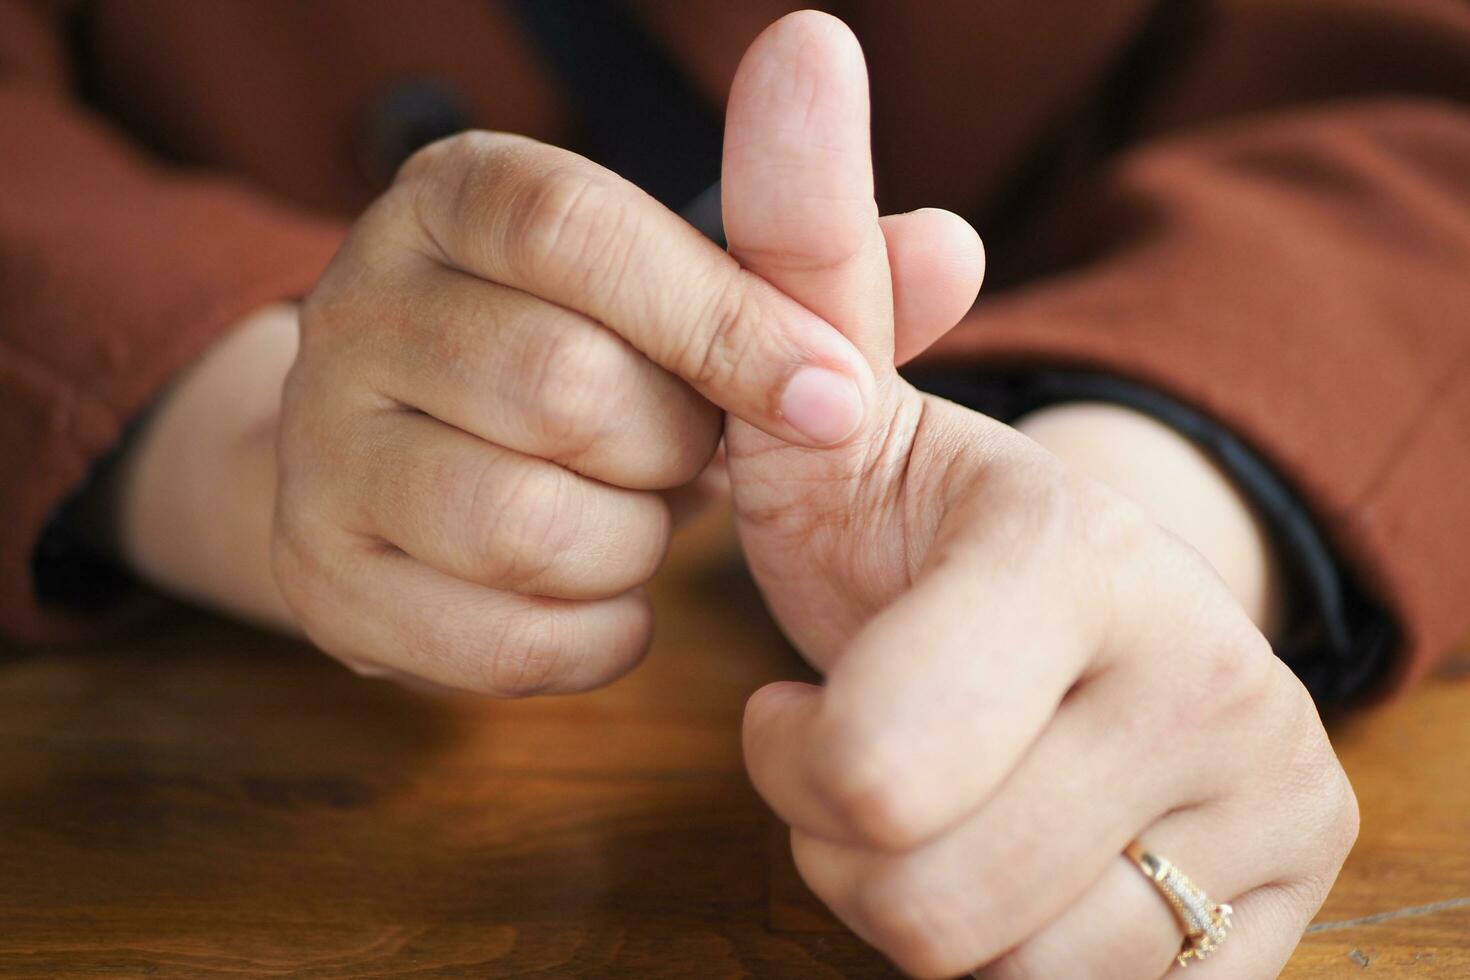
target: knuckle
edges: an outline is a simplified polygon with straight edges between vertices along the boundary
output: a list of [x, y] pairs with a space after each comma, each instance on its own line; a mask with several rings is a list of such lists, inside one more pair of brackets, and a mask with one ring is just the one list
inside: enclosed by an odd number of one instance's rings
[[511, 134], [482, 130], [465, 130], [434, 141], [417, 150], [399, 167], [394, 184], [414, 184], [423, 181], [443, 182], [456, 180], [494, 167], [512, 147], [531, 144], [535, 141]]
[[298, 308], [298, 321], [302, 352], [312, 350], [320, 337], [340, 335], [343, 327], [353, 321], [351, 275], [342, 268], [351, 260], [344, 257], [345, 252], [339, 252], [313, 288], [303, 297]]
[[1321, 859], [1334, 874], [1356, 841], [1360, 823], [1358, 800], [1350, 780], [1332, 749], [1330, 742], [1308, 700], [1301, 712], [1304, 716], [1301, 725], [1300, 746], [1290, 759], [1290, 779], [1317, 817], [1311, 822], [1317, 826], [1319, 838], [1327, 845], [1320, 852]]
[[296, 624], [312, 643], [324, 652], [340, 659], [346, 659], [358, 652], [342, 639], [343, 611], [337, 589], [332, 561], [325, 557], [315, 543], [292, 531], [278, 531], [273, 538], [270, 555], [272, 572], [280, 594]]
[[485, 661], [482, 676], [485, 691], [499, 697], [508, 698], [523, 698], [545, 693], [554, 687], [555, 680], [561, 675], [566, 655], [556, 645], [538, 636], [538, 630], [512, 630], [514, 636]]
[[1089, 529], [1099, 551], [1119, 561], [1133, 561], [1150, 554], [1158, 547], [1162, 535], [1160, 529], [1136, 501], [1091, 483], [1084, 483], [1081, 495], [1085, 502], [1087, 519], [1085, 526]]
[[277, 515], [284, 509], [288, 512], [296, 503], [299, 473], [312, 473], [312, 462], [322, 440], [321, 427], [316, 424], [322, 393], [321, 386], [315, 382], [313, 369], [299, 356], [289, 369], [282, 383], [280, 400], [281, 410], [277, 431], [276, 460], [278, 470]]
[[709, 290], [703, 305], [692, 322], [696, 325], [683, 338], [673, 356], [677, 372], [699, 387], [721, 389], [728, 386], [750, 353], [748, 349], [755, 339], [766, 335], [762, 322], [764, 311], [747, 275], [742, 272]]
[[586, 168], [569, 164], [550, 167], [531, 180], [517, 195], [511, 211], [511, 225], [518, 248], [515, 260], [522, 278], [579, 293], [595, 288], [598, 272], [618, 265], [607, 261], [608, 255], [627, 254], [618, 244], [630, 229], [629, 213], [620, 197], [603, 179]]
[[577, 323], [556, 331], [535, 353], [530, 373], [538, 399], [535, 421], [539, 434], [549, 447], [549, 455], [559, 462], [573, 461], [585, 455], [606, 437], [614, 420], [622, 415], [618, 410], [623, 394], [621, 379], [624, 372], [611, 338]]
[[1068, 598], [1057, 625], [1068, 625], [1078, 639], [1103, 640], [1108, 624], [1118, 619], [1117, 612], [1130, 602], [1132, 570], [1148, 566], [1159, 532], [1131, 502], [1097, 482], [1067, 470], [1056, 457], [1029, 449], [1011, 454], [1010, 466], [989, 468], [988, 475], [993, 512], [1023, 515], [1021, 519], [999, 520], [980, 518], [985, 547], [1014, 556], [1019, 574], [1061, 590]]
[[1336, 768], [1336, 782], [1335, 800], [1332, 808], [1334, 812], [1330, 839], [1333, 845], [1334, 865], [1339, 868], [1354, 847], [1360, 831], [1361, 821], [1360, 809], [1356, 794], [1346, 774], [1339, 764]]
[[458, 153], [462, 153], [467, 146], [472, 145], [479, 134], [467, 132], [452, 135], [429, 143], [413, 152], [398, 168], [394, 182], [398, 184], [415, 181], [437, 171]]
[[580, 521], [578, 497], [558, 470], [526, 467], [507, 473], [487, 465], [468, 490], [471, 495], [470, 512], [478, 532], [475, 536], [477, 563], [495, 583], [514, 589], [528, 588], [547, 573], [558, 557], [573, 543]]
[[1191, 733], [1191, 745], [1204, 751], [1223, 732], [1237, 731], [1242, 717], [1258, 717], [1269, 698], [1271, 665], [1265, 658], [1275, 659], [1267, 643], [1257, 634], [1231, 637], [1218, 630], [1202, 629], [1195, 631], [1189, 643], [1177, 654], [1183, 662], [1181, 670], [1171, 671], [1168, 685], [1174, 696], [1159, 698], [1149, 712], [1135, 714], [1134, 719], [1120, 718], [1117, 723], [1141, 744]]
[[303, 548], [298, 536], [278, 515], [273, 533], [270, 554], [272, 573], [282, 598], [303, 630], [315, 639], [315, 624], [320, 603], [317, 599], [316, 577], [311, 573], [310, 548]]
[[812, 775], [815, 788], [839, 819], [867, 845], [887, 851], [905, 850], [921, 843], [932, 829], [932, 817], [918, 801], [921, 797], [913, 788], [912, 769], [887, 753], [866, 733], [850, 733], [852, 726], [829, 724], [818, 738], [826, 750], [821, 755], [827, 762]]
[[1201, 634], [1208, 638], [1194, 647], [1188, 676], [1190, 683], [1205, 695], [1201, 698], [1190, 699], [1192, 712], [1198, 710], [1202, 700], [1214, 717], [1239, 717], [1262, 704], [1268, 698], [1278, 666], [1275, 655], [1268, 642], [1254, 627], [1243, 624], [1239, 629], [1225, 629]]
[[496, 697], [511, 699], [534, 696], [552, 688], [565, 662], [557, 642], [556, 625], [551, 617], [538, 616], [519, 610], [501, 610], [489, 617], [458, 615], [450, 608], [441, 615], [421, 622], [405, 638], [405, 645], [414, 650], [416, 661], [438, 664], [439, 670], [450, 669], [468, 689]]
[[1279, 805], [1290, 807], [1296, 832], [1317, 845], [1305, 852], [1305, 866], [1299, 880], [1304, 896], [1320, 904], [1356, 841], [1360, 824], [1359, 806], [1353, 786], [1336, 755], [1313, 702], [1295, 678], [1281, 685], [1278, 695], [1263, 702], [1263, 722], [1245, 721], [1245, 725], [1261, 733], [1258, 737], [1270, 744], [1274, 766], [1265, 774], [1258, 767], [1252, 775], [1259, 781], [1264, 775]]
[[662, 489], [681, 486], [699, 475], [714, 454], [723, 431], [723, 413], [682, 385], [648, 384], [644, 357], [611, 332], [576, 322], [548, 331], [544, 340], [526, 355], [522, 370], [531, 393], [524, 414], [540, 455], [567, 468], [630, 489]]
[[403, 220], [405, 194], [394, 189], [374, 203], [356, 222], [347, 237], [311, 289], [300, 300], [297, 310], [301, 354], [308, 357], [321, 346], [331, 347], [335, 358], [345, 349], [371, 357], [381, 349], [383, 338], [401, 327], [402, 297], [418, 269], [412, 255], [404, 252], [402, 236], [397, 230]]
[[467, 248], [472, 255], [485, 246], [481, 242], [458, 235], [455, 229], [484, 227], [478, 219], [502, 209], [509, 177], [536, 164], [535, 158], [546, 150], [531, 139], [506, 133], [473, 130], [452, 135], [420, 149], [401, 166], [394, 186], [379, 202], [392, 211], [398, 221], [412, 222], [438, 258], [456, 265], [450, 257]]

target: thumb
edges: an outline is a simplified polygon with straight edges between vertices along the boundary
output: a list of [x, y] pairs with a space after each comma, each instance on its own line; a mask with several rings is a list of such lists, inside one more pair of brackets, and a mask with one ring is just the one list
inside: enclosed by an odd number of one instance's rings
[[894, 313], [895, 363], [902, 365], [917, 356], [956, 325], [973, 306], [983, 277], [985, 264], [984, 247], [977, 233], [962, 217], [947, 211], [930, 208], [886, 216], [880, 219], [890, 263]]
[[786, 16], [765, 30], [745, 53], [732, 85], [727, 112], [722, 177], [722, 211], [731, 254], [746, 267], [838, 328], [858, 347], [880, 377], [893, 371], [893, 314], [890, 272], [875, 200], [870, 145], [867, 73], [859, 42], [842, 22], [824, 13], [804, 11]]

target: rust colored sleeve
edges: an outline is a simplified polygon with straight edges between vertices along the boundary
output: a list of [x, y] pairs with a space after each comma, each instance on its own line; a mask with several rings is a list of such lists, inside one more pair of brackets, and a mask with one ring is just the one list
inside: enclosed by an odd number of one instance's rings
[[338, 227], [290, 211], [225, 180], [168, 169], [139, 151], [68, 97], [68, 69], [48, 5], [0, 2], [0, 221], [0, 523], [0, 631], [25, 640], [63, 639], [102, 626], [103, 619], [46, 607], [38, 601], [32, 571], [39, 536], [56, 509], [116, 443], [123, 428], [149, 405], [174, 375], [245, 314], [271, 301], [299, 296], [309, 289], [341, 239]]
[[1462, 100], [1388, 95], [1234, 115], [1162, 133], [1127, 150], [1057, 214], [1049, 237], [1060, 260], [1052, 273], [981, 304], [938, 350], [938, 359], [997, 367], [1042, 365], [1101, 371], [1150, 386], [1188, 404], [1227, 427], [1277, 470], [1298, 492], [1357, 582], [1392, 613], [1401, 636], [1390, 687], [1418, 678], [1440, 654], [1470, 635], [1470, 113]]

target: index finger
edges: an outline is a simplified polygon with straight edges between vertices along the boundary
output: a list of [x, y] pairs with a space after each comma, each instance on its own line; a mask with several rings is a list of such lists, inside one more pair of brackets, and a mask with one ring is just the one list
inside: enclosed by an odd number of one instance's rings
[[907, 850], [941, 833], [979, 805], [1011, 771], [1051, 721], [1068, 690], [1087, 668], [1094, 643], [1052, 605], [1025, 601], [1038, 583], [1011, 563], [998, 574], [976, 553], [927, 569], [913, 587], [865, 625], [830, 672], [825, 688], [785, 682], [759, 690], [747, 706], [744, 728], [745, 764], [758, 791], [786, 822], [814, 836], [889, 850]]
[[740, 265], [691, 226], [629, 182], [576, 154], [520, 137], [477, 132], [436, 144], [406, 165], [401, 181], [413, 188], [410, 199], [423, 244], [443, 262], [473, 275], [519, 289], [598, 320], [721, 408], [779, 438], [802, 445], [821, 446], [840, 443], [860, 427], [874, 385], [869, 367], [854, 346], [834, 327]]

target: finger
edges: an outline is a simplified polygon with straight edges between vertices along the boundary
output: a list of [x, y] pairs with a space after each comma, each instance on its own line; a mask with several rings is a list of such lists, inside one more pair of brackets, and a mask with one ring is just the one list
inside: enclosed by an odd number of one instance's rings
[[[702, 470], [716, 447], [724, 419], [717, 409], [682, 381], [650, 361], [626, 341], [589, 318], [512, 288], [483, 281], [415, 255], [385, 273], [386, 286], [347, 309], [323, 310], [320, 298], [311, 315], [343, 322], [335, 331], [350, 347], [335, 360], [385, 398], [417, 409], [489, 442], [552, 461], [605, 482], [638, 490], [684, 485]], [[367, 316], [382, 326], [378, 331], [357, 330], [357, 322]]]
[[[970, 223], [950, 212], [935, 208], [923, 208], [913, 212], [883, 216], [879, 220], [887, 248], [892, 281], [894, 309], [895, 364], [902, 365], [922, 352], [952, 327], [971, 309], [983, 279], [985, 264], [984, 246]], [[725, 238], [717, 206], [713, 222], [682, 210], [681, 214], [709, 237]], [[710, 190], [719, 192], [718, 184]]]
[[974, 304], [984, 275], [985, 259], [982, 241], [966, 220], [946, 210], [927, 208], [912, 212], [885, 216], [880, 219], [891, 272], [894, 313], [894, 363], [903, 364], [921, 353], [959, 322]]
[[671, 529], [669, 509], [656, 494], [613, 487], [578, 475], [546, 461], [502, 449], [418, 412], [391, 409], [373, 413], [353, 436], [356, 450], [348, 455], [357, 470], [338, 483], [336, 492], [351, 495], [344, 503], [359, 518], [352, 530], [381, 538], [448, 575], [495, 589], [574, 600], [615, 596], [647, 581], [663, 559]]
[[718, 502], [728, 500], [730, 493], [729, 475], [723, 450], [718, 450], [707, 467], [693, 480], [679, 487], [666, 491], [662, 495], [673, 516], [673, 522], [676, 529], [683, 526]]
[[952, 976], [1001, 956], [1074, 903], [1138, 831], [1181, 801], [1198, 800], [1208, 789], [1188, 754], [1161, 756], [1155, 764], [1140, 768], [1141, 746], [1159, 738], [1148, 719], [1137, 719], [1131, 700], [1121, 699], [1111, 674], [1072, 696], [1034, 747], [980, 810], [946, 833], [910, 852], [881, 851], [800, 834], [793, 837], [799, 869], [813, 890], [859, 934], [916, 976]]
[[[1227, 902], [1236, 908], [1236, 927], [1221, 950], [1200, 967], [1204, 977], [1274, 977], [1326, 895], [1358, 832], [1357, 808], [1350, 784], [1334, 757], [1309, 700], [1302, 697], [1258, 705], [1254, 717], [1232, 704], [1223, 717], [1232, 723], [1222, 736], [1217, 729], [1198, 768], [1213, 773], [1221, 782], [1209, 802], [1172, 808], [1134, 836], [1149, 850], [1173, 862], [1216, 903]], [[1081, 976], [1151, 977], [1178, 951], [1181, 929], [1158, 892], [1130, 861], [1114, 861], [1073, 907], [1041, 928], [999, 962], [987, 977], [1048, 975], [1047, 964], [1079, 963]], [[1208, 713], [1189, 709], [1180, 720], [1209, 724]], [[1286, 693], [1294, 685], [1279, 662], [1271, 663], [1287, 682], [1276, 689]], [[1109, 928], [1121, 919], [1131, 923], [1126, 930]], [[1270, 745], [1272, 754], [1262, 759], [1259, 746]]]
[[409, 227], [424, 229], [421, 247], [444, 262], [476, 276], [520, 289], [598, 320], [721, 407], [775, 436], [804, 445], [826, 445], [844, 440], [862, 421], [873, 377], [858, 353], [843, 336], [800, 304], [747, 271], [688, 224], [628, 182], [572, 153], [525, 139], [497, 134], [472, 134], [436, 144], [408, 166], [400, 193], [408, 198], [414, 215]]
[[[1301, 793], [1302, 779], [1338, 780], [1320, 734], [1268, 693], [1285, 689], [1252, 664], [1249, 646], [1214, 636], [1229, 631], [1225, 624], [1195, 620], [1204, 629], [1203, 655], [1180, 643], [1172, 662], [1159, 657], [1111, 662], [1071, 692], [1048, 727], [978, 810], [941, 836], [908, 853], [880, 852], [805, 836], [802, 868], [810, 884], [855, 929], [914, 973], [950, 975], [994, 959], [1031, 936], [1075, 902], [1133, 837], [1168, 814], [1225, 799], [1237, 807], [1243, 821], [1282, 811], [1283, 799], [1316, 799], [1316, 792]], [[1277, 769], [1263, 768], [1259, 745], [1275, 745], [1295, 770], [1288, 779]], [[1281, 835], [1289, 843], [1312, 838], [1312, 824], [1293, 813]], [[1250, 858], [1272, 868], [1308, 866], [1288, 863], [1270, 849], [1254, 845]], [[1168, 603], [1157, 611], [1168, 635], [1178, 637]]]
[[[1167, 815], [1138, 836], [1148, 849], [1173, 862], [1214, 903], [1229, 903], [1235, 912], [1225, 942], [1204, 960], [1191, 959], [1189, 975], [1249, 980], [1276, 978], [1326, 894], [1326, 886], [1299, 876], [1281, 881], [1281, 869], [1309, 866], [1312, 850], [1321, 848], [1325, 840], [1298, 827], [1269, 827], [1270, 809], [1258, 806], [1199, 806]], [[1133, 862], [1122, 855], [1113, 861], [1076, 903], [1013, 950], [974, 974], [983, 980], [1020, 980], [1027, 977], [1064, 975], [1087, 980], [1151, 980], [1169, 973], [1182, 946], [1183, 928], [1161, 894]]]
[[641, 659], [651, 635], [651, 607], [641, 590], [594, 602], [573, 602], [498, 592], [447, 575], [379, 542], [343, 534], [333, 547], [278, 544], [277, 574], [312, 584], [312, 607], [293, 610], [310, 638], [326, 651], [354, 664], [371, 663], [409, 673], [439, 685], [501, 697], [516, 697], [581, 691], [605, 685], [633, 668]]
[[801, 11], [782, 18], [762, 33], [748, 49], [732, 83], [727, 112], [722, 173], [722, 213], [730, 252], [744, 265], [839, 328], [858, 346], [880, 377], [890, 374], [893, 361], [893, 306], [887, 253], [874, 198], [869, 129], [868, 79], [862, 52], [850, 30], [838, 19], [815, 11]]
[[[777, 686], [757, 693], [746, 709], [745, 740], [747, 765], [757, 789], [784, 820], [813, 834], [890, 849], [906, 849], [932, 837], [965, 816], [992, 791], [1054, 715], [1059, 703], [1088, 665], [1100, 626], [1085, 619], [1087, 604], [1068, 605], [1065, 567], [1006, 552], [996, 560], [1000, 544], [982, 541], [926, 570], [912, 588], [867, 624], [831, 670], [822, 694]], [[1056, 601], [1036, 603], [1037, 594], [1054, 596]]]
[[1028, 940], [995, 961], [972, 971], [977, 980], [1021, 980], [1028, 977], [1056, 975], [1059, 964], [1067, 964], [1061, 975], [1083, 980], [1154, 980], [1169, 971], [1180, 948], [1181, 931], [1172, 914], [1134, 864], [1120, 855], [1074, 905]]

